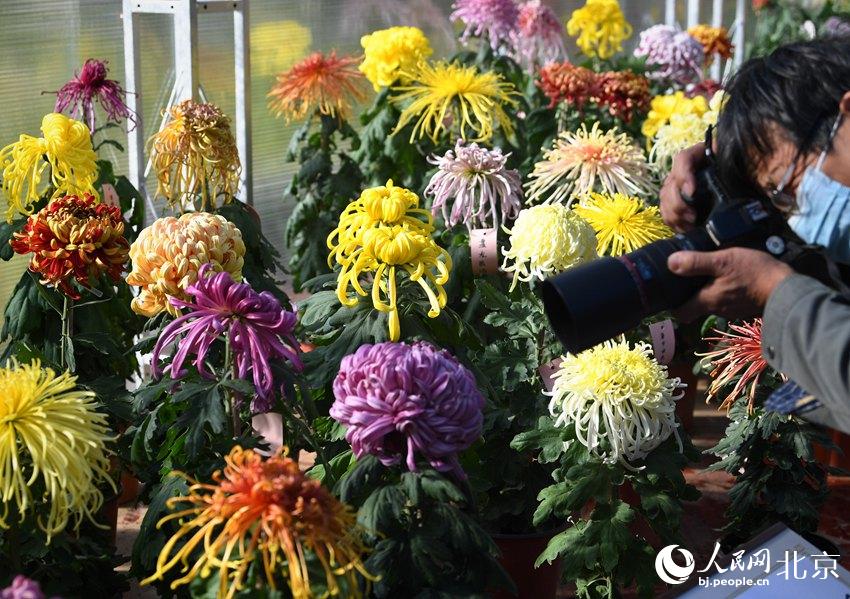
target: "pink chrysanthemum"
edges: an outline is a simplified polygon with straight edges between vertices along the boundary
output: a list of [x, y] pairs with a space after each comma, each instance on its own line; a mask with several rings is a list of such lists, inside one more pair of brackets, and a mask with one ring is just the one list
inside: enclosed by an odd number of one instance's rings
[[465, 44], [471, 36], [487, 38], [491, 46], [494, 50], [504, 43], [510, 41], [511, 35], [517, 24], [519, 10], [514, 0], [455, 0], [452, 6], [451, 20], [461, 20], [464, 26], [464, 30], [460, 38]]
[[720, 407], [728, 410], [748, 388], [749, 409], [753, 411], [755, 395], [761, 375], [769, 366], [761, 351], [762, 320], [757, 318], [750, 322], [746, 322], [740, 325], [730, 324], [728, 332], [715, 330], [718, 336], [706, 337], [705, 341], [716, 345], [716, 349], [698, 356], [709, 359], [713, 369], [710, 375], [713, 379], [708, 391], [707, 402], [717, 396], [729, 384], [738, 379], [731, 391], [725, 398]]
[[428, 161], [438, 167], [424, 192], [433, 197], [432, 211], [435, 215], [440, 209], [448, 226], [453, 227], [462, 221], [469, 228], [497, 228], [502, 221], [516, 218], [521, 207], [522, 189], [520, 176], [517, 170], [505, 168], [510, 154], [504, 155], [499, 148], [489, 150], [474, 143], [466, 144], [458, 139], [454, 151], [448, 150], [444, 156], [429, 156]]
[[193, 362], [201, 376], [212, 378], [216, 375], [208, 370], [206, 359], [212, 344], [222, 336], [228, 338], [238, 378], [245, 379], [250, 371], [257, 396], [250, 406], [254, 412], [264, 412], [270, 410], [274, 394], [275, 380], [270, 363], [275, 360], [289, 361], [296, 371], [302, 368], [298, 346], [293, 334], [297, 317], [295, 313], [285, 310], [270, 292], [255, 292], [247, 283], [237, 283], [226, 271], [210, 274], [211, 264], [205, 264], [199, 269], [197, 282], [186, 289], [195, 301], [185, 301], [173, 297], [169, 299], [175, 307], [188, 311], [165, 327], [153, 350], [152, 373], [156, 378], [162, 374], [159, 364], [164, 349], [176, 341], [178, 346], [168, 369], [173, 380], [179, 379], [186, 375], [185, 362], [190, 355], [195, 355]]
[[563, 26], [553, 10], [541, 0], [530, 0], [520, 5], [517, 20], [517, 25], [511, 36], [514, 48], [514, 58], [527, 69], [533, 69], [537, 66], [544, 65], [560, 60], [566, 55], [563, 32]]
[[653, 26], [641, 32], [639, 43], [633, 54], [637, 57], [645, 57], [647, 66], [654, 69], [647, 75], [653, 79], [670, 82], [682, 86], [699, 80], [702, 75], [702, 69], [705, 59], [703, 47], [696, 39], [689, 34], [673, 26], [661, 24]]
[[134, 123], [135, 119], [132, 112], [125, 103], [126, 92], [117, 81], [107, 78], [108, 70], [105, 61], [90, 58], [86, 60], [80, 71], [60, 89], [56, 92], [57, 98], [54, 109], [57, 114], [70, 110], [69, 114], [72, 118], [81, 120], [88, 126], [90, 131], [95, 132], [96, 118], [94, 104], [96, 99], [106, 113], [108, 121], [119, 122], [124, 119]]
[[416, 454], [421, 455], [438, 471], [452, 471], [461, 478], [465, 476], [458, 462], [457, 453], [469, 447], [481, 434], [483, 420], [482, 411], [485, 402], [477, 387], [473, 374], [447, 352], [424, 342], [410, 344], [387, 342], [374, 345], [362, 345], [355, 353], [344, 357], [333, 385], [335, 401], [329, 412], [332, 417], [347, 427], [346, 437], [357, 457], [367, 454], [375, 455], [385, 466], [396, 465], [404, 461], [409, 470], [417, 471]]

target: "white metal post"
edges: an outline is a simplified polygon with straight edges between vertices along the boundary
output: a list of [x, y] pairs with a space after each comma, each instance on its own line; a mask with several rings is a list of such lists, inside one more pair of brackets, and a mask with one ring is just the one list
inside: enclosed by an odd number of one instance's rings
[[175, 3], [173, 21], [174, 40], [175, 88], [176, 92], [174, 100], [178, 103], [186, 99], [194, 99], [197, 93], [198, 85], [198, 67], [197, 48], [198, 44], [197, 5], [194, 0], [181, 0]]
[[250, 57], [249, 32], [249, 6], [247, 0], [238, 3], [234, 10], [234, 51], [235, 73], [235, 121], [237, 144], [242, 169], [239, 192], [239, 200], [253, 205], [252, 148], [251, 123]]
[[736, 17], [735, 21], [736, 27], [733, 36], [733, 42], [735, 46], [734, 64], [735, 68], [743, 63], [745, 51], [745, 32], [747, 4], [744, 0], [737, 0], [736, 5]]
[[687, 27], [691, 27], [698, 24], [700, 20], [700, 7], [699, 0], [688, 0], [687, 9]]
[[676, 25], [676, 0], [665, 0], [665, 23], [670, 26]]
[[123, 26], [125, 45], [125, 75], [126, 103], [128, 107], [135, 115], [135, 127], [128, 127], [128, 179], [139, 190], [143, 197], [147, 197], [146, 188], [144, 180], [144, 131], [143, 118], [139, 94], [141, 89], [140, 78], [138, 38], [138, 28], [133, 16], [133, 0], [123, 0]]
[[[723, 23], [723, 0], [713, 0], [712, 23], [712, 27], [721, 27]], [[717, 56], [711, 67], [711, 77], [715, 80], [720, 80], [722, 69], [721, 59]]]

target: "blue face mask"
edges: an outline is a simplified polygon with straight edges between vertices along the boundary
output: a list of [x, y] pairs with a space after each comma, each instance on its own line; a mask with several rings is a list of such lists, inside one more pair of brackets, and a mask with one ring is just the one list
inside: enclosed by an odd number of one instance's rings
[[[829, 142], [814, 167], [810, 167], [805, 173], [797, 193], [797, 210], [788, 220], [790, 228], [808, 244], [823, 246], [831, 258], [837, 262], [850, 263], [850, 188], [827, 176], [822, 170], [822, 164], [826, 156]], [[840, 121], [837, 121], [833, 131], [837, 130]]]

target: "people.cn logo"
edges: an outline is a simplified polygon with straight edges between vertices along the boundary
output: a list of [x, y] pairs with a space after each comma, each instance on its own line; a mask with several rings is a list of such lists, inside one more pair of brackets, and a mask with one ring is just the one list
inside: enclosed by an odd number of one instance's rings
[[[655, 569], [660, 579], [669, 584], [676, 585], [685, 582], [695, 569], [695, 563], [693, 554], [689, 551], [676, 545], [668, 545], [661, 550], [657, 555], [655, 561]], [[681, 566], [674, 561], [673, 554], [677, 550], [682, 555], [685, 561], [684, 566]]]

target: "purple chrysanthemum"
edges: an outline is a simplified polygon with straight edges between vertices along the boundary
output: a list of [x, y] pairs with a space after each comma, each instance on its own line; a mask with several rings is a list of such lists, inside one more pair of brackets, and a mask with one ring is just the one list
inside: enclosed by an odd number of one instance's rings
[[46, 599], [42, 591], [38, 582], [30, 579], [22, 575], [17, 575], [13, 580], [11, 585], [4, 589], [0, 590], [0, 599]]
[[94, 132], [96, 119], [95, 115], [94, 100], [98, 101], [107, 114], [107, 119], [119, 123], [123, 118], [135, 123], [134, 115], [125, 103], [126, 92], [117, 81], [107, 79], [108, 72], [106, 62], [91, 58], [86, 60], [80, 71], [58, 91], [54, 112], [61, 113], [70, 109], [69, 116], [81, 120]]
[[514, 48], [514, 56], [527, 70], [561, 60], [566, 54], [563, 33], [564, 28], [554, 11], [541, 0], [529, 0], [519, 6], [517, 21], [517, 26], [511, 35]]
[[837, 16], [830, 16], [825, 22], [823, 28], [824, 33], [828, 36], [832, 36], [841, 37], [850, 35], [850, 22]]
[[514, 0], [455, 0], [452, 6], [451, 20], [461, 20], [465, 28], [460, 38], [465, 44], [471, 35], [488, 39], [491, 47], [495, 50], [503, 43], [510, 41], [510, 37], [517, 24], [519, 10]]
[[645, 57], [647, 65], [655, 69], [647, 74], [649, 78], [670, 82], [683, 86], [701, 79], [704, 60], [704, 53], [703, 46], [691, 35], [673, 26], [667, 25], [655, 25], [641, 32], [639, 43], [633, 54], [637, 57]]
[[372, 453], [386, 466], [399, 464], [404, 460], [409, 470], [416, 471], [416, 452], [438, 470], [455, 472], [461, 478], [465, 477], [457, 458], [457, 453], [469, 447], [480, 435], [482, 430], [484, 399], [477, 388], [473, 375], [450, 354], [427, 343], [419, 342], [411, 344], [386, 342], [374, 345], [362, 345], [355, 353], [344, 357], [333, 385], [335, 401], [329, 412], [332, 417], [347, 427], [346, 437], [357, 457]]
[[288, 360], [297, 371], [302, 368], [298, 344], [293, 335], [297, 317], [295, 313], [285, 310], [270, 292], [257, 293], [246, 283], [236, 283], [228, 272], [210, 273], [211, 266], [205, 263], [199, 270], [197, 282], [186, 289], [195, 301], [185, 301], [173, 297], [169, 299], [175, 307], [189, 311], [165, 327], [153, 350], [152, 375], [160, 377], [159, 361], [162, 350], [176, 340], [177, 348], [168, 370], [172, 379], [179, 379], [187, 374], [183, 364], [190, 355], [196, 356], [192, 362], [203, 377], [213, 379], [215, 375], [207, 367], [205, 361], [212, 343], [223, 335], [229, 340], [237, 376], [244, 379], [250, 371], [256, 392], [250, 408], [255, 412], [265, 412], [271, 408], [275, 385], [275, 381], [270, 364], [273, 359]]
[[510, 154], [503, 155], [499, 148], [489, 150], [474, 143], [466, 145], [459, 139], [454, 150], [448, 150], [444, 156], [431, 156], [427, 160], [438, 167], [424, 192], [433, 197], [432, 211], [435, 215], [441, 209], [445, 221], [451, 228], [463, 221], [469, 228], [498, 228], [501, 214], [503, 220], [516, 218], [521, 208], [522, 190], [519, 172], [505, 167]]

